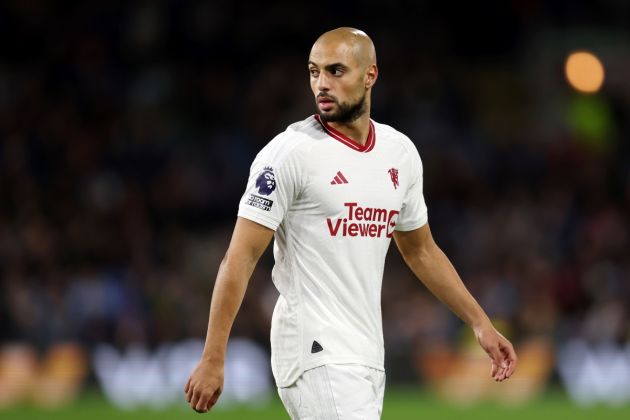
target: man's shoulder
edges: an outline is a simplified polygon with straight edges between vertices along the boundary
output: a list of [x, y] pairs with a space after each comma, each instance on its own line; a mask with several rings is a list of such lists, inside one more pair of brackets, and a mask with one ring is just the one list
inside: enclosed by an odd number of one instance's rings
[[322, 132], [316, 119], [312, 116], [289, 125], [285, 130], [277, 135], [268, 143], [261, 150], [258, 155], [258, 158], [270, 159], [276, 161], [282, 161], [291, 156], [296, 155], [299, 150], [310, 147], [308, 146], [321, 137]]
[[373, 120], [372, 121], [375, 127], [376, 133], [378, 138], [397, 143], [402, 146], [409, 151], [417, 150], [417, 149], [413, 141], [405, 134], [389, 125], [377, 122]]
[[302, 120], [295, 122], [289, 125], [286, 129], [284, 133], [291, 134], [295, 136], [319, 136], [322, 132], [321, 125], [315, 117], [316, 116], [312, 115]]

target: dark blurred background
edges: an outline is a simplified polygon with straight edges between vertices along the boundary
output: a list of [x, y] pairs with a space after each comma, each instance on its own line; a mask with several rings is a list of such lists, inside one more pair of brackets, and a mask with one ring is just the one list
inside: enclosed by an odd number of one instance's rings
[[[630, 342], [629, 304], [630, 295], [630, 3], [621, 0], [585, 1], [521, 0], [467, 3], [443, 1], [332, 2], [178, 1], [96, 1], [75, 3], [13, 0], [0, 3], [0, 344], [23, 343], [40, 355], [58, 343], [72, 342], [88, 354], [104, 342], [121, 351], [134, 344], [150, 348], [205, 335], [210, 297], [218, 265], [226, 249], [251, 162], [258, 150], [289, 124], [315, 112], [306, 65], [311, 45], [322, 32], [340, 26], [355, 26], [369, 33], [376, 45], [380, 75], [374, 90], [372, 117], [409, 135], [419, 149], [425, 168], [425, 192], [433, 234], [475, 296], [506, 335], [526, 354], [528, 343], [536, 342], [549, 362], [539, 375], [543, 384], [558, 382], [559, 365], [551, 362], [566, 343], [620, 348]], [[392, 246], [383, 284], [383, 314], [389, 383], [426, 382], [447, 375], [432, 362], [447, 354], [457, 354], [469, 341], [458, 321], [413, 278]], [[267, 348], [271, 312], [277, 296], [269, 275], [273, 260], [269, 252], [258, 265], [232, 333]], [[576, 92], [565, 79], [565, 60], [575, 50], [588, 50], [601, 60], [606, 74], [602, 87], [595, 93]]]

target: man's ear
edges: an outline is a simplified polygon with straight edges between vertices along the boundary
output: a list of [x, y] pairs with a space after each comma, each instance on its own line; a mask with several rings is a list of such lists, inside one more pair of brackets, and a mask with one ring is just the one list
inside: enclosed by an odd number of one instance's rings
[[367, 89], [372, 88], [376, 81], [378, 77], [378, 70], [377, 65], [373, 64], [368, 67], [366, 74], [366, 81], [365, 85]]

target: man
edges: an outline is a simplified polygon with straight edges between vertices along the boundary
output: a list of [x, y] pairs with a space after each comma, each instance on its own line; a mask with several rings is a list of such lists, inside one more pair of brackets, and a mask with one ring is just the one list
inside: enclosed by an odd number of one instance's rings
[[206, 342], [202, 358], [185, 387], [188, 402], [197, 412], [206, 412], [215, 404], [222, 390], [224, 358], [230, 330], [256, 263], [274, 235], [274, 266], [272, 276], [280, 295], [274, 311], [271, 330], [272, 368], [280, 396], [292, 419], [378, 419], [381, 413], [385, 379], [383, 363], [384, 356], [380, 301], [384, 259], [392, 236], [405, 261], [419, 279], [473, 329], [480, 345], [491, 357], [491, 376], [499, 382], [511, 376], [516, 366], [516, 357], [511, 343], [495, 330], [487, 316], [464, 286], [448, 259], [433, 241], [427, 221], [427, 210], [423, 196], [422, 164], [416, 148], [407, 137], [388, 126], [370, 120], [371, 91], [378, 75], [374, 45], [366, 33], [350, 28], [340, 28], [324, 34], [314, 43], [308, 62], [311, 87], [317, 104], [318, 114], [290, 126], [260, 151], [251, 167], [250, 179], [239, 208], [238, 217], [229, 248], [220, 266], [212, 298]]

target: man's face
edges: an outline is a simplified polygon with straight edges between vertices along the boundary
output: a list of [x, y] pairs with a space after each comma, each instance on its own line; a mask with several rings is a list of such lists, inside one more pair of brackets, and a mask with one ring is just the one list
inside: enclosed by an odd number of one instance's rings
[[346, 43], [318, 43], [314, 45], [310, 55], [308, 65], [310, 76], [310, 85], [315, 97], [318, 112], [324, 121], [348, 123], [353, 121], [365, 112], [366, 84], [366, 74], [365, 69], [361, 67], [355, 58], [352, 46]]

